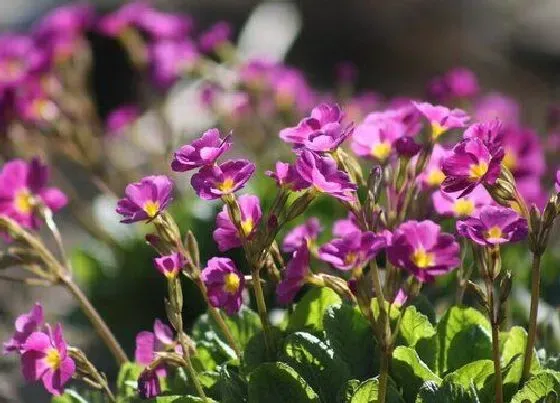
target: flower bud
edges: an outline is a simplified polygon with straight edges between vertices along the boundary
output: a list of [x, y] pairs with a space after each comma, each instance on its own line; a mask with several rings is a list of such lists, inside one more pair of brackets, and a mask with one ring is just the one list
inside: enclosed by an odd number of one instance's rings
[[398, 155], [405, 158], [409, 159], [416, 155], [421, 150], [422, 146], [416, 143], [412, 137], [408, 136], [404, 136], [397, 139], [395, 145], [396, 150]]

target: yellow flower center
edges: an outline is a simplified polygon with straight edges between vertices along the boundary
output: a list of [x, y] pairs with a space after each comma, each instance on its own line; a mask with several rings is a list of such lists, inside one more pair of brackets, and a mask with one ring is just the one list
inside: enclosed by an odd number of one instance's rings
[[514, 153], [510, 151], [506, 151], [503, 158], [502, 163], [505, 166], [509, 169], [512, 170], [516, 168], [518, 163], [517, 158], [517, 157]]
[[238, 275], [234, 273], [229, 273], [224, 277], [224, 281], [223, 290], [228, 293], [230, 294], [234, 294], [238, 291], [240, 283], [240, 279]]
[[218, 185], [218, 188], [221, 192], [226, 193], [230, 193], [232, 190], [234, 186], [234, 182], [233, 179], [229, 178], [226, 178], [222, 183]]
[[385, 141], [374, 145], [371, 149], [371, 155], [373, 156], [380, 161], [385, 161], [391, 152], [391, 145], [389, 142]]
[[358, 254], [355, 252], [350, 252], [345, 256], [344, 261], [346, 265], [353, 265], [356, 261], [358, 257]]
[[26, 189], [22, 189], [16, 193], [14, 201], [15, 209], [21, 213], [26, 214], [31, 213], [34, 207], [35, 201], [32, 193], [31, 193]]
[[429, 185], [432, 186], [439, 186], [445, 179], [445, 175], [442, 170], [438, 169], [432, 169], [427, 176], [426, 180]]
[[245, 236], [247, 236], [252, 232], [253, 228], [253, 220], [250, 218], [247, 219], [242, 221], [241, 222], [241, 228]]
[[502, 231], [499, 227], [495, 226], [489, 229], [486, 234], [486, 239], [497, 239], [502, 238]]
[[143, 209], [150, 218], [154, 218], [158, 212], [160, 208], [160, 206], [159, 202], [155, 201], [148, 201], [144, 204]]
[[462, 217], [470, 216], [473, 213], [475, 206], [473, 201], [466, 199], [459, 199], [454, 202], [453, 209], [456, 215]]
[[52, 348], [50, 349], [49, 349], [44, 359], [47, 364], [51, 369], [56, 371], [60, 368], [61, 362], [61, 357], [59, 351], [53, 348]]
[[487, 173], [488, 169], [488, 164], [485, 162], [480, 162], [477, 164], [472, 164], [470, 167], [470, 178], [474, 180], [477, 180], [481, 178]]
[[433, 253], [428, 253], [421, 247], [414, 251], [412, 258], [413, 261], [416, 266], [421, 269], [427, 268], [435, 265], [435, 257]]
[[432, 131], [432, 139], [435, 140], [439, 138], [447, 129], [437, 122], [435, 122], [435, 121], [431, 123]]

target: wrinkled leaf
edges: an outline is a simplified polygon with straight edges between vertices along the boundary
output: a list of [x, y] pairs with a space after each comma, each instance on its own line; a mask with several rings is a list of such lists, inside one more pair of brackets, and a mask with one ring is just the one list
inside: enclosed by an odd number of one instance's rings
[[320, 403], [320, 400], [317, 394], [297, 372], [287, 364], [278, 362], [272, 363], [263, 363], [251, 373], [248, 388], [248, 401], [252, 403], [262, 402], [265, 403], [284, 403], [288, 402], [307, 403], [307, 402]]
[[416, 351], [408, 347], [398, 346], [393, 353], [392, 361], [391, 372], [398, 384], [403, 388], [403, 394], [406, 401], [414, 401], [418, 391], [423, 384], [427, 381], [434, 381], [438, 386], [441, 382], [441, 379], [429, 369], [425, 363], [420, 360]]
[[558, 379], [558, 375], [549, 370], [541, 372], [529, 379], [525, 385], [512, 398], [511, 403], [535, 403], [547, 398], [550, 394], [552, 397], [555, 393], [557, 396], [560, 392], [560, 383]]
[[[362, 382], [356, 391], [354, 395], [350, 401], [350, 403], [378, 403], [378, 389], [379, 387], [377, 378], [373, 378], [366, 381]], [[386, 399], [386, 403], [404, 403], [404, 401], [394, 387], [393, 387], [389, 381]]]
[[323, 318], [325, 313], [329, 306], [341, 303], [341, 299], [332, 289], [325, 287], [310, 289], [296, 305], [294, 312], [290, 315], [288, 323], [288, 331], [291, 332], [299, 331], [318, 332], [323, 330]]
[[259, 365], [265, 362], [272, 362], [277, 361], [278, 354], [282, 349], [284, 341], [284, 335], [279, 329], [272, 327], [270, 331], [273, 342], [272, 351], [267, 354], [264, 334], [262, 331], [258, 333], [250, 340], [244, 353], [243, 370], [245, 373], [249, 373]]

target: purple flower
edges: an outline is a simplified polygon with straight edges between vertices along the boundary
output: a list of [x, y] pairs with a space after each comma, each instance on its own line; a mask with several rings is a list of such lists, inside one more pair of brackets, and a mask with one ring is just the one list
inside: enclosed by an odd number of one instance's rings
[[157, 270], [167, 278], [175, 278], [185, 264], [185, 259], [181, 253], [177, 252], [173, 252], [172, 254], [166, 256], [162, 256], [154, 259], [154, 263]]
[[204, 200], [212, 200], [220, 198], [221, 196], [231, 194], [243, 188], [254, 172], [255, 170], [255, 165], [247, 160], [242, 159], [230, 160], [218, 165], [207, 165], [202, 167], [199, 172], [192, 176], [191, 180], [191, 184], [199, 197]]
[[418, 134], [422, 128], [421, 115], [417, 108], [412, 103], [409, 99], [396, 99], [391, 102], [390, 108], [383, 111], [379, 111], [371, 113], [364, 119], [363, 124], [376, 124], [391, 121], [400, 125], [401, 125], [404, 130], [402, 135], [409, 136], [414, 136]]
[[24, 121], [39, 126], [50, 125], [60, 117], [60, 110], [56, 103], [52, 100], [39, 79], [33, 78], [29, 78], [22, 87], [17, 90], [14, 101], [14, 107], [18, 117]]
[[183, 172], [207, 165], [213, 165], [217, 159], [231, 148], [231, 134], [222, 139], [218, 129], [214, 128], [208, 130], [199, 138], [195, 140], [190, 144], [184, 145], [177, 150], [174, 154], [174, 158], [171, 166], [173, 171], [178, 172]]
[[476, 96], [479, 91], [479, 87], [477, 79], [475, 75], [470, 69], [459, 67], [448, 71], [444, 78], [445, 84], [451, 97], [456, 98], [471, 98]]
[[149, 47], [149, 55], [151, 75], [152, 80], [157, 87], [164, 89], [168, 89], [180, 78], [186, 73], [192, 72], [200, 58], [200, 55], [194, 44], [190, 40], [186, 39], [181, 41], [169, 40], [163, 40], [152, 43]]
[[438, 214], [452, 216], [459, 218], [469, 217], [478, 215], [478, 213], [481, 207], [487, 205], [492, 204], [492, 199], [490, 195], [483, 186], [476, 186], [470, 194], [460, 197], [458, 193], [451, 194], [443, 192], [439, 190], [432, 194], [432, 199], [435, 209]]
[[503, 157], [503, 150], [501, 149], [492, 154], [480, 138], [476, 137], [462, 141], [453, 148], [451, 155], [445, 158], [442, 163], [442, 170], [446, 177], [442, 184], [442, 190], [448, 193], [452, 193], [462, 191], [459, 198], [469, 193], [479, 184], [494, 184], [500, 173], [501, 169], [501, 161]]
[[284, 111], [293, 109], [297, 112], [302, 114], [307, 112], [311, 107], [315, 100], [314, 96], [301, 71], [283, 66], [278, 66], [272, 72], [270, 85], [275, 103], [278, 109]]
[[309, 270], [309, 263], [310, 255], [306, 243], [302, 243], [294, 252], [292, 258], [289, 262], [284, 273], [284, 279], [277, 285], [276, 292], [278, 302], [282, 304], [287, 304], [292, 302], [298, 292], [305, 283]]
[[125, 198], [119, 200], [116, 211], [123, 216], [122, 223], [129, 223], [146, 220], [148, 221], [152, 220], [159, 214], [166, 209], [172, 199], [173, 182], [168, 177], [161, 174], [156, 176], [149, 176], [145, 177], [138, 182], [127, 185], [125, 192]]
[[356, 122], [362, 120], [365, 116], [367, 114], [379, 107], [381, 100], [381, 96], [373, 91], [366, 91], [355, 96], [347, 101], [344, 106], [344, 110], [346, 114], [346, 119], [351, 122], [352, 121]]
[[334, 239], [321, 247], [319, 250], [319, 258], [339, 269], [344, 271], [361, 268], [377, 255], [378, 252], [386, 247], [386, 238], [371, 232], [363, 232], [357, 231], [352, 233], [348, 233], [345, 237]]
[[351, 201], [355, 200], [355, 193], [357, 186], [350, 182], [348, 175], [344, 172], [337, 169], [336, 163], [330, 156], [320, 156], [312, 152], [305, 150], [298, 157], [296, 164], [296, 168], [298, 172], [304, 180], [312, 184], [317, 191], [329, 194], [338, 199], [345, 201]]
[[187, 15], [174, 14], [161, 12], [150, 7], [142, 8], [136, 17], [135, 21], [136, 25], [150, 36], [152, 40], [158, 41], [167, 40], [183, 40], [192, 31], [194, 23], [191, 17]]
[[151, 399], [157, 397], [161, 392], [161, 388], [159, 380], [157, 375], [155, 371], [148, 370], [144, 370], [139, 376], [137, 383], [138, 383], [138, 394], [141, 399]]
[[311, 218], [304, 223], [304, 224], [297, 226], [287, 233], [283, 241], [282, 249], [286, 252], [293, 252], [304, 244], [307, 245], [316, 240], [322, 230], [320, 222], [317, 218]]
[[408, 221], [400, 225], [394, 232], [391, 238], [387, 253], [389, 261], [394, 265], [407, 270], [421, 281], [427, 281], [438, 275], [446, 274], [460, 264], [459, 253], [459, 245], [451, 234], [442, 233], [439, 225], [430, 220], [420, 221]]
[[395, 143], [395, 148], [399, 156], [407, 158], [411, 158], [415, 156], [421, 150], [422, 146], [415, 142], [414, 138], [409, 136], [405, 136], [397, 139]]
[[555, 188], [557, 192], [560, 192], [560, 169], [558, 169], [556, 173], [556, 175]]
[[390, 119], [378, 120], [374, 121], [366, 119], [363, 123], [356, 127], [352, 139], [351, 148], [356, 155], [364, 157], [372, 158], [382, 164], [386, 162], [394, 150], [394, 145], [397, 139], [403, 136], [406, 130], [405, 126], [397, 121]]
[[[241, 241], [237, 229], [231, 219], [226, 205], [224, 205], [222, 211], [218, 214], [216, 222], [217, 227], [213, 233], [213, 239], [218, 243], [218, 249], [222, 252], [241, 246]], [[252, 237], [258, 227], [262, 215], [260, 206], [259, 197], [252, 195], [242, 195], [237, 198], [241, 216], [241, 227], [243, 232], [243, 236], [248, 239]]]
[[504, 128], [502, 123], [499, 119], [494, 119], [489, 121], [474, 124], [465, 130], [463, 137], [464, 139], [479, 138], [488, 148], [492, 153], [497, 151], [502, 146], [504, 138]]
[[95, 9], [89, 4], [82, 2], [78, 2], [62, 6], [56, 8], [42, 17], [34, 27], [33, 32], [34, 37], [40, 42], [45, 41], [50, 41], [53, 37], [64, 36], [73, 36], [80, 35], [86, 30], [92, 26], [95, 18]]
[[[183, 348], [174, 340], [172, 329], [160, 320], [156, 319], [153, 326], [153, 332], [145, 331], [139, 332], [136, 336], [135, 361], [140, 364], [145, 366], [150, 364], [156, 357], [156, 352], [160, 352], [173, 351], [181, 353]], [[156, 367], [156, 371], [158, 375], [164, 377], [166, 374], [166, 369], [164, 365]]]
[[106, 119], [106, 130], [109, 135], [113, 136], [117, 136], [121, 134], [130, 126], [137, 120], [140, 115], [140, 109], [135, 105], [124, 105], [117, 108], [110, 112]]
[[360, 231], [360, 227], [356, 218], [353, 213], [349, 213], [347, 219], [336, 220], [333, 225], [332, 233], [335, 237], [342, 238], [346, 237], [347, 234], [357, 231]]
[[17, 159], [13, 160], [5, 164], [0, 172], [0, 213], [16, 221], [26, 228], [39, 229], [42, 220], [35, 214], [35, 209], [38, 203], [42, 203], [47, 207], [54, 212], [58, 211], [66, 205], [68, 201], [66, 195], [56, 188], [47, 186], [49, 178], [49, 169], [37, 158], [33, 158], [30, 163]]
[[21, 352], [24, 344], [27, 339], [32, 333], [37, 331], [42, 327], [44, 320], [43, 309], [40, 303], [36, 303], [29, 313], [18, 316], [15, 322], [15, 332], [10, 340], [4, 343], [4, 354], [11, 352]]
[[41, 49], [36, 46], [32, 38], [28, 36], [11, 34], [7, 33], [0, 36], [0, 90], [9, 89], [14, 89], [23, 84], [26, 79], [32, 74], [47, 68], [48, 59], [46, 53]]
[[438, 138], [447, 131], [454, 128], [460, 128], [465, 127], [469, 117], [466, 112], [460, 109], [455, 109], [451, 110], [443, 106], [436, 105], [436, 106], [426, 102], [413, 102], [414, 106], [418, 109], [431, 124], [432, 132], [432, 139], [436, 140]]
[[200, 35], [199, 40], [199, 45], [202, 51], [208, 53], [216, 51], [219, 47], [230, 40], [231, 34], [231, 28], [230, 24], [224, 21], [216, 23], [207, 30]]
[[508, 125], [518, 125], [520, 112], [519, 111], [519, 104], [512, 98], [496, 93], [491, 93], [479, 99], [475, 106], [474, 117], [477, 121], [485, 122], [497, 119]]
[[276, 162], [275, 171], [266, 171], [266, 175], [273, 178], [276, 182], [278, 186], [287, 188], [292, 191], [299, 191], [304, 189], [308, 187], [310, 184], [303, 180], [298, 172], [294, 166], [290, 164], [282, 162]]
[[439, 187], [444, 180], [445, 179], [445, 175], [442, 170], [442, 162], [444, 158], [450, 155], [450, 150], [447, 150], [440, 145], [436, 143], [433, 148], [431, 156], [425, 169], [418, 177], [419, 183], [426, 187]]
[[135, 26], [145, 12], [150, 9], [146, 1], [142, 0], [135, 1], [132, 1], [124, 5], [114, 12], [104, 16], [97, 22], [97, 27], [100, 32], [106, 35], [116, 37], [123, 34], [128, 29], [133, 26]]
[[537, 181], [541, 181], [537, 178], [545, 173], [546, 167], [544, 152], [539, 137], [534, 130], [527, 128], [521, 128], [510, 126], [504, 130], [503, 139], [504, 156], [502, 162], [512, 173], [517, 180], [528, 177], [533, 178]]
[[214, 257], [209, 260], [206, 267], [202, 270], [201, 277], [208, 291], [208, 296], [210, 304], [215, 307], [224, 309], [229, 315], [233, 315], [239, 311], [242, 301], [241, 295], [244, 288], [245, 282], [243, 274], [238, 271], [233, 261], [228, 258], [224, 258]]
[[481, 210], [478, 218], [471, 217], [463, 221], [457, 222], [457, 230], [459, 234], [482, 246], [494, 246], [509, 242], [515, 242], [523, 239], [527, 236], [528, 230], [527, 221], [519, 216], [515, 211], [499, 206], [485, 206]]
[[34, 381], [41, 380], [45, 388], [51, 393], [58, 396], [63, 392], [65, 383], [70, 380], [75, 371], [76, 367], [74, 361], [67, 355], [67, 345], [63, 338], [62, 329], [61, 325], [57, 324], [53, 332], [48, 327], [48, 333], [39, 332], [35, 332], [29, 335], [22, 348], [22, 354], [21, 358], [23, 375], [27, 381]]
[[279, 134], [280, 138], [297, 148], [304, 147], [311, 151], [320, 152], [332, 152], [352, 133], [351, 129], [342, 127], [342, 123], [343, 113], [338, 105], [321, 104], [313, 109], [310, 116], [302, 119], [296, 127], [282, 129]]

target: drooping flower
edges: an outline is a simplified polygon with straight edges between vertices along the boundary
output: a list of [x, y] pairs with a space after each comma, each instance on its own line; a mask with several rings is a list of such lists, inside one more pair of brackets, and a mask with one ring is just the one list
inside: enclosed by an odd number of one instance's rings
[[408, 136], [404, 136], [397, 139], [395, 143], [395, 148], [397, 153], [400, 157], [409, 158], [413, 157], [419, 153], [422, 147], [420, 144], [416, 143], [413, 137]]
[[440, 226], [432, 221], [426, 220], [424, 221], [408, 221], [400, 225], [392, 234], [387, 252], [388, 258], [393, 265], [400, 267], [410, 272], [421, 281], [427, 281], [438, 275], [445, 274], [457, 267], [460, 263], [459, 252], [460, 248], [452, 235], [441, 232]]
[[514, 99], [498, 93], [491, 93], [479, 99], [475, 106], [474, 117], [477, 121], [484, 122], [490, 121], [498, 119], [506, 125], [512, 125], [517, 126], [520, 118], [519, 105]]
[[382, 164], [386, 163], [390, 156], [394, 151], [394, 147], [396, 140], [404, 135], [405, 131], [405, 126], [397, 121], [390, 119], [373, 121], [367, 121], [357, 126], [352, 137], [352, 141], [351, 146], [352, 150], [356, 155], [373, 159]]
[[174, 158], [171, 166], [173, 171], [178, 172], [184, 172], [207, 165], [212, 165], [219, 157], [230, 149], [232, 145], [231, 138], [231, 134], [222, 139], [218, 129], [214, 128], [208, 130], [199, 138], [195, 140], [190, 144], [184, 145], [177, 150], [174, 154]]
[[454, 147], [450, 155], [442, 160], [442, 170], [446, 177], [442, 184], [442, 190], [448, 193], [461, 192], [459, 198], [469, 193], [479, 184], [494, 184], [500, 173], [501, 169], [501, 161], [503, 157], [503, 150], [499, 149], [493, 155], [480, 138], [476, 137], [462, 141]]
[[296, 169], [294, 165], [282, 162], [276, 162], [275, 169], [274, 171], [266, 171], [266, 175], [273, 178], [276, 182], [278, 186], [283, 187], [292, 191], [299, 191], [304, 189], [310, 186], [308, 182], [304, 181]]
[[346, 271], [363, 267], [370, 260], [375, 257], [380, 250], [386, 248], [386, 238], [371, 232], [358, 232], [348, 233], [345, 237], [334, 239], [321, 247], [319, 250], [319, 258], [324, 261], [329, 263], [338, 269]]
[[418, 182], [426, 187], [439, 187], [444, 180], [445, 179], [445, 175], [442, 170], [442, 162], [444, 158], [450, 155], [450, 150], [447, 150], [442, 146], [436, 143], [433, 148], [432, 153], [425, 169], [418, 177]]
[[453, 109], [451, 110], [443, 106], [435, 105], [425, 102], [413, 102], [414, 106], [418, 109], [430, 123], [432, 131], [432, 139], [435, 140], [447, 131], [454, 128], [460, 128], [465, 127], [469, 117], [466, 112], [460, 109]]
[[11, 339], [4, 343], [4, 353], [15, 352], [21, 352], [24, 344], [28, 337], [33, 333], [41, 329], [44, 321], [43, 309], [41, 303], [36, 303], [29, 313], [23, 314], [17, 317], [15, 323], [15, 331]]
[[287, 233], [283, 241], [282, 249], [286, 252], [293, 252], [304, 244], [308, 245], [312, 242], [316, 240], [322, 229], [321, 222], [315, 217], [311, 218], [301, 225], [297, 226]]
[[138, 383], [138, 394], [141, 399], [152, 399], [158, 396], [161, 392], [161, 387], [158, 376], [155, 371], [149, 370], [146, 369], [140, 373], [137, 383]]
[[278, 285], [276, 289], [277, 300], [282, 304], [287, 304], [292, 302], [298, 292], [305, 283], [309, 270], [309, 264], [310, 254], [306, 243], [302, 243], [294, 252], [283, 274], [284, 278]]
[[106, 119], [106, 124], [105, 124], [107, 133], [112, 136], [117, 136], [121, 134], [129, 127], [138, 119], [140, 115], [140, 109], [135, 105], [128, 104], [130, 105], [124, 105], [117, 108], [110, 112]]
[[229, 41], [232, 34], [232, 30], [231, 26], [228, 22], [222, 21], [213, 25], [207, 30], [200, 35], [199, 39], [199, 43], [200, 49], [204, 52], [208, 53], [216, 51], [220, 46]]
[[34, 381], [41, 380], [45, 388], [51, 393], [58, 396], [63, 392], [65, 383], [70, 380], [75, 371], [76, 367], [74, 361], [68, 356], [67, 345], [63, 337], [61, 324], [57, 324], [53, 332], [49, 327], [47, 333], [41, 332], [35, 332], [29, 335], [22, 348], [22, 354], [21, 359], [24, 378], [28, 381]]
[[0, 90], [14, 89], [23, 84], [26, 79], [32, 74], [43, 70], [47, 67], [48, 61], [46, 53], [41, 49], [36, 46], [32, 38], [28, 36], [12, 34], [7, 33], [0, 36]]
[[527, 236], [528, 230], [527, 221], [519, 216], [519, 214], [512, 210], [501, 206], [486, 206], [481, 209], [479, 217], [472, 217], [462, 221], [457, 222], [457, 230], [459, 234], [482, 246], [486, 246], [490, 247], [509, 242], [515, 242], [523, 239]]
[[[217, 215], [216, 228], [213, 233], [213, 238], [218, 245], [218, 249], [222, 252], [241, 246], [241, 241], [236, 227], [230, 218], [227, 206], [224, 205], [222, 211]], [[241, 219], [241, 226], [244, 238], [249, 239], [253, 236], [259, 224], [262, 215], [259, 198], [253, 195], [242, 195], [237, 198], [240, 211]]]
[[244, 288], [245, 282], [243, 274], [239, 272], [232, 260], [228, 258], [224, 258], [214, 257], [209, 260], [206, 267], [202, 270], [201, 277], [208, 291], [208, 296], [210, 304], [215, 307], [224, 309], [229, 315], [233, 315], [239, 311], [242, 301], [241, 295]]
[[453, 216], [457, 218], [463, 218], [478, 215], [480, 208], [486, 205], [492, 204], [492, 199], [489, 193], [483, 187], [479, 185], [469, 194], [459, 198], [459, 193], [454, 193], [450, 194], [439, 190], [432, 194], [432, 199], [435, 209], [438, 214], [449, 216]]
[[125, 192], [125, 198], [119, 200], [116, 211], [123, 216], [122, 223], [129, 223], [146, 220], [149, 221], [154, 219], [159, 214], [167, 208], [172, 199], [173, 182], [166, 175], [159, 175], [155, 176], [148, 176], [143, 178], [138, 182], [127, 185]]
[[5, 164], [0, 172], [0, 213], [7, 216], [16, 221], [26, 228], [39, 229], [42, 220], [35, 214], [35, 210], [38, 204], [42, 203], [55, 213], [66, 205], [68, 201], [67, 196], [57, 188], [47, 186], [49, 178], [49, 168], [41, 162], [38, 158], [33, 158], [30, 163], [17, 159], [13, 160]]
[[332, 230], [333, 236], [340, 238], [344, 238], [347, 234], [355, 232], [360, 231], [360, 227], [358, 222], [354, 214], [349, 213], [347, 218], [345, 219], [336, 220], [333, 225], [333, 229]]
[[334, 197], [344, 201], [351, 201], [355, 200], [355, 193], [357, 186], [351, 182], [349, 177], [345, 172], [338, 170], [336, 163], [330, 156], [320, 156], [312, 152], [305, 150], [298, 157], [296, 163], [296, 169], [303, 179], [313, 185], [317, 191], [329, 194]]
[[[156, 352], [174, 351], [179, 353], [183, 352], [181, 346], [175, 342], [172, 329], [160, 320], [156, 319], [153, 326], [153, 332], [147, 331], [141, 331], [136, 336], [135, 359], [137, 363], [145, 366], [151, 363], [156, 357]], [[158, 376], [166, 376], [166, 369], [164, 365], [160, 365], [155, 370]]]
[[220, 198], [221, 196], [231, 194], [243, 188], [254, 172], [255, 170], [255, 165], [247, 160], [242, 159], [230, 160], [218, 165], [207, 165], [202, 167], [199, 172], [192, 176], [191, 180], [191, 184], [199, 197], [204, 200], [212, 200]]
[[180, 252], [174, 252], [169, 255], [165, 256], [161, 256], [154, 259], [154, 264], [157, 270], [167, 278], [175, 278], [185, 264], [185, 258]]
[[186, 39], [181, 41], [169, 40], [158, 41], [150, 44], [148, 51], [150, 64], [151, 79], [156, 86], [163, 89], [168, 89], [179, 79], [187, 73], [192, 72], [200, 58], [200, 55], [194, 44], [190, 40]]

